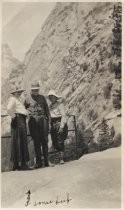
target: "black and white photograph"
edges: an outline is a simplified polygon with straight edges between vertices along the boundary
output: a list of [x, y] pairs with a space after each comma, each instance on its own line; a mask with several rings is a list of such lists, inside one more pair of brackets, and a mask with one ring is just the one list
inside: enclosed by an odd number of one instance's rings
[[122, 10], [123, 1], [89, 1], [73, 2], [69, 1], [65, 2], [30, 1], [5, 1], [3, 0], [1, 4], [1, 105], [1, 208], [65, 208], [98, 209], [121, 209], [122, 207], [122, 150], [122, 131], [121, 127], [122, 109]]

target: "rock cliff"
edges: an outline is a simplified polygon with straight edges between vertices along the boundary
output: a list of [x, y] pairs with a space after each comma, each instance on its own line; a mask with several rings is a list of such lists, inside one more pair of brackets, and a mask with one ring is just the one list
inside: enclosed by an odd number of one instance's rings
[[120, 87], [120, 80], [116, 79], [113, 69], [113, 60], [114, 58], [112, 50], [113, 44], [113, 34], [112, 30], [114, 26], [114, 21], [112, 17], [113, 10], [117, 3], [105, 3], [103, 2], [99, 3], [95, 2], [90, 3], [69, 3], [57, 3], [55, 8], [51, 13], [41, 29], [41, 31], [37, 36], [26, 54], [24, 62], [25, 66], [25, 82], [29, 91], [30, 81], [37, 79], [41, 81], [41, 92], [46, 95], [51, 88], [54, 89], [65, 97], [65, 103], [67, 114], [75, 114], [79, 125], [84, 124], [86, 129], [90, 128], [94, 131], [95, 139], [98, 135], [98, 131], [97, 127], [101, 121], [103, 117], [113, 119], [109, 121], [110, 129], [113, 124], [118, 133], [120, 130], [120, 118], [117, 117], [117, 114], [113, 106], [113, 92]]

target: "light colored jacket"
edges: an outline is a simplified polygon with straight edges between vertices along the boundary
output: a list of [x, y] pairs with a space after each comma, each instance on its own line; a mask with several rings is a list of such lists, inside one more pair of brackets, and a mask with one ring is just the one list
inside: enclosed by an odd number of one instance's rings
[[62, 102], [61, 101], [57, 101], [55, 104], [51, 104], [49, 108], [50, 110], [51, 118], [63, 117], [61, 119], [60, 129], [61, 127], [62, 129], [67, 122], [67, 119], [64, 106]]
[[21, 98], [19, 99], [18, 100], [15, 96], [11, 96], [9, 99], [7, 107], [7, 111], [9, 115], [13, 118], [16, 113], [26, 115], [28, 114], [27, 110], [26, 110], [24, 105], [22, 101], [21, 102]]

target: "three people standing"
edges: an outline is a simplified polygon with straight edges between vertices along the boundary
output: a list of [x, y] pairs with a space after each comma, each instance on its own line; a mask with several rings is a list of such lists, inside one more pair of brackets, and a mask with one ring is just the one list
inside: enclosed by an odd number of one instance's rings
[[[39, 168], [43, 166], [41, 155], [41, 145], [42, 149], [44, 158], [44, 165], [45, 167], [49, 166], [48, 153], [48, 134], [49, 130], [50, 130], [53, 147], [59, 152], [60, 156], [60, 164], [64, 163], [63, 157], [64, 155], [64, 142], [67, 137], [68, 131], [66, 115], [64, 109], [64, 105], [63, 105], [61, 97], [57, 95], [54, 91], [49, 91], [48, 97], [51, 103], [49, 108], [46, 100], [44, 96], [39, 94], [40, 86], [38, 81], [31, 83], [31, 92], [29, 96], [25, 99], [24, 104], [21, 100], [21, 95], [24, 90], [18, 87], [15, 87], [15, 90], [11, 91], [12, 96], [10, 97], [9, 102], [7, 106], [8, 112], [12, 119], [11, 125], [12, 137], [12, 152], [11, 159], [13, 162], [13, 170], [26, 170], [30, 169], [27, 164], [29, 160], [29, 155], [27, 142], [26, 121], [26, 115], [28, 118], [28, 123], [30, 134], [33, 140], [36, 157], [36, 164], [34, 168]], [[49, 110], [50, 107], [50, 112]]]

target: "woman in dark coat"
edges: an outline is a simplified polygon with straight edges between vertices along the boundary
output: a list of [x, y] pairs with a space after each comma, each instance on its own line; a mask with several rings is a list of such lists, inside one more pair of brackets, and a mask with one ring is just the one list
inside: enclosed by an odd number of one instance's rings
[[27, 141], [26, 121], [27, 112], [21, 100], [21, 95], [24, 90], [20, 87], [18, 86], [14, 86], [12, 89], [11, 94], [11, 98], [10, 96], [9, 101], [7, 107], [8, 113], [11, 117], [11, 136], [12, 134], [11, 143], [11, 160], [13, 163], [13, 170], [20, 170], [20, 169], [24, 170], [28, 170], [27, 162], [29, 161], [29, 155]]

